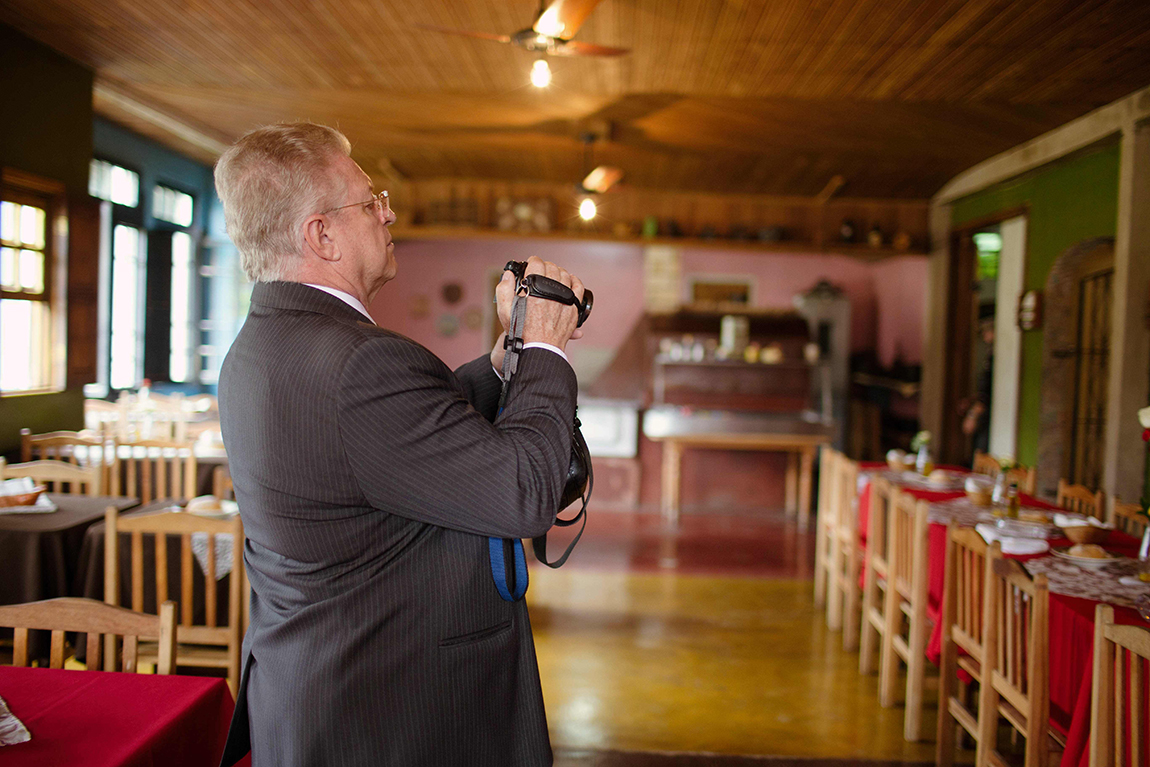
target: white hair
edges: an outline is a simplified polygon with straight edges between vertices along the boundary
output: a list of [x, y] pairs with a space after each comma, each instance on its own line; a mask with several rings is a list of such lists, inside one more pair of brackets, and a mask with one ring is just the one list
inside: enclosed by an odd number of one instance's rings
[[214, 174], [217, 193], [223, 205], [227, 232], [239, 251], [243, 270], [251, 281], [269, 281], [287, 278], [294, 271], [292, 261], [300, 257], [303, 251], [302, 224], [308, 216], [339, 205], [347, 191], [344, 184], [329, 171], [335, 157], [350, 156], [350, 143], [342, 133], [332, 128], [308, 122], [298, 122], [265, 126], [247, 133], [223, 154], [216, 164]]

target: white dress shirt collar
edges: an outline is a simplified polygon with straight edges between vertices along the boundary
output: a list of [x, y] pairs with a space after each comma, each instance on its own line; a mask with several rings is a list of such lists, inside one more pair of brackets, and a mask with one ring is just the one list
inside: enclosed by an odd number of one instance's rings
[[373, 324], [377, 324], [360, 301], [353, 296], [343, 291], [328, 286], [309, 283], [301, 283], [327, 293], [341, 300], [365, 316], [367, 320]]

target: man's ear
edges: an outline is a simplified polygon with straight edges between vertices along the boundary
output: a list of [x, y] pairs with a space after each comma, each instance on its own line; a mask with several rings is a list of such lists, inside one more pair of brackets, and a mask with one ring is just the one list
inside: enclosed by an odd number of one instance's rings
[[340, 260], [340, 250], [333, 236], [333, 232], [330, 226], [330, 220], [325, 214], [315, 214], [306, 219], [303, 225], [303, 233], [305, 242], [309, 249], [322, 260], [334, 262]]

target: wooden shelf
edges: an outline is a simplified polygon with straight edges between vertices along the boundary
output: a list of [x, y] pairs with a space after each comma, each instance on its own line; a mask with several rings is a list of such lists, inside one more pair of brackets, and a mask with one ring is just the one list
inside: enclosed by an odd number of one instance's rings
[[713, 238], [664, 237], [650, 238], [619, 238], [608, 233], [586, 232], [544, 232], [528, 233], [462, 226], [408, 226], [392, 226], [393, 238], [398, 241], [484, 239], [604, 242], [639, 246], [660, 245], [697, 249], [720, 250], [738, 250], [782, 254], [801, 254], [816, 253], [848, 256], [868, 261], [875, 261], [897, 256], [926, 256], [927, 252], [920, 250], [901, 251], [888, 248], [873, 248], [865, 244], [847, 243], [829, 243], [820, 247], [813, 243], [797, 241], [767, 242]]

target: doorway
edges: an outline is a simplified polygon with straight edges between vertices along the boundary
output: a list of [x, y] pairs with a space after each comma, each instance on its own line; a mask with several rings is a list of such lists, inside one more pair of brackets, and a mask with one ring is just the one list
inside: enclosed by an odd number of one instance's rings
[[1021, 334], [1015, 322], [1015, 305], [1024, 283], [1027, 218], [1024, 210], [1014, 210], [972, 223], [952, 234], [946, 385], [942, 431], [937, 442], [937, 458], [944, 463], [969, 466], [975, 449], [1001, 456], [1015, 455], [1022, 351]]
[[1105, 456], [1104, 440], [1108, 397], [1114, 256], [1113, 238], [1099, 238], [1081, 242], [1065, 251], [1055, 263], [1048, 278], [1044, 303], [1047, 308], [1043, 339], [1042, 409], [1038, 469], [1041, 486], [1048, 491], [1056, 487], [1058, 477], [1095, 489], [1101, 486]]

